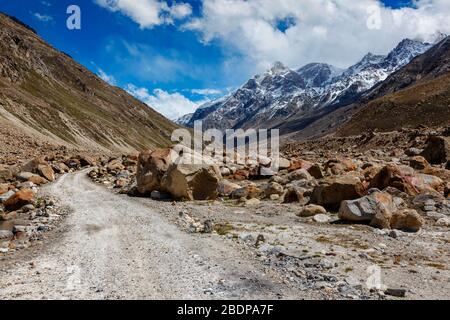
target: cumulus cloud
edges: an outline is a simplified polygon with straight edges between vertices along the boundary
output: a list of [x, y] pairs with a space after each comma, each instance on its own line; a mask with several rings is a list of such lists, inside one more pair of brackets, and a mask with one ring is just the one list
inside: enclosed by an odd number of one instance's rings
[[114, 76], [106, 74], [102, 69], [99, 69], [98, 72], [99, 77], [106, 82], [112, 85], [116, 85], [116, 81], [114, 77]]
[[190, 4], [184, 3], [179, 3], [173, 2], [170, 6], [166, 1], [152, 0], [94, 0], [97, 4], [114, 12], [119, 12], [127, 16], [140, 25], [141, 28], [151, 28], [157, 25], [168, 24], [173, 23], [175, 19], [182, 19], [192, 15], [192, 8]]
[[356, 62], [368, 52], [385, 54], [404, 38], [418, 38], [429, 40], [439, 31], [450, 34], [450, 4], [448, 0], [414, 0], [414, 7], [395, 9], [386, 7], [378, 0], [341, 0], [337, 1], [321, 0], [280, 0], [276, 1], [258, 0], [204, 0], [200, 17], [194, 18], [184, 25], [184, 29], [197, 31], [202, 41], [206, 43], [217, 41], [225, 47], [242, 56], [245, 63], [251, 64], [259, 71], [266, 69], [275, 61], [280, 61], [292, 67], [298, 67], [310, 62], [327, 62], [340, 67], [347, 67]]
[[175, 120], [184, 115], [195, 111], [199, 105], [203, 104], [205, 101], [194, 102], [177, 92], [173, 93], [170, 93], [161, 89], [155, 89], [151, 94], [147, 88], [141, 88], [131, 84], [126, 87], [127, 91], [138, 99], [145, 103], [170, 119]]
[[32, 14], [34, 15], [33, 16], [38, 20], [42, 22], [48, 22], [53, 21], [53, 17], [45, 14], [41, 14], [37, 12]]

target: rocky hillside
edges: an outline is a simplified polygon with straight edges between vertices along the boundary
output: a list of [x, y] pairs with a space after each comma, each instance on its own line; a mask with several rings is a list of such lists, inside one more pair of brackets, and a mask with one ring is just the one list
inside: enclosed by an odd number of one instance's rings
[[2, 128], [0, 138], [1, 144], [16, 151], [21, 149], [22, 140], [32, 139], [44, 143], [101, 152], [127, 152], [169, 144], [170, 133], [177, 126], [121, 89], [108, 84], [68, 56], [52, 47], [40, 38], [32, 29], [10, 17], [0, 13], [0, 124]]
[[387, 78], [391, 74], [409, 62], [415, 57], [429, 49], [431, 44], [405, 39], [386, 56], [369, 54], [356, 64], [345, 70], [327, 64], [319, 63], [309, 64], [297, 70], [292, 70], [278, 62], [268, 71], [251, 79], [243, 86], [228, 96], [201, 106], [192, 116], [185, 117], [178, 123], [192, 127], [195, 120], [203, 120], [205, 128], [215, 127], [220, 129], [231, 128], [279, 128], [282, 133], [287, 133], [299, 131], [331, 111], [354, 102], [366, 91]]
[[450, 37], [447, 37], [424, 54], [416, 58], [403, 68], [389, 77], [382, 83], [377, 86], [364, 96], [358, 107], [358, 111], [338, 132], [343, 135], [359, 134], [370, 129], [376, 129], [384, 131], [394, 130], [403, 127], [415, 127], [419, 125], [424, 125], [433, 127], [450, 125]]

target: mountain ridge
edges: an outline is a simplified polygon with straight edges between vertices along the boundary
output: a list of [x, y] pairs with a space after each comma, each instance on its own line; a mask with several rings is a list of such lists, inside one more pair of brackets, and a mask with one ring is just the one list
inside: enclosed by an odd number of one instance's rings
[[278, 61], [267, 71], [250, 79], [233, 93], [199, 107], [191, 117], [185, 115], [179, 123], [192, 128], [195, 120], [202, 120], [204, 129], [215, 128], [223, 130], [229, 128], [279, 128], [283, 134], [299, 130], [320, 118], [324, 114], [333, 110], [352, 103], [358, 99], [361, 94], [387, 78], [390, 74], [399, 69], [420, 53], [424, 52], [430, 48], [431, 44], [408, 39], [404, 39], [390, 52], [386, 55], [376, 55], [369, 53], [354, 65], [346, 69], [342, 69], [323, 63], [310, 63], [296, 70], [290, 69]]

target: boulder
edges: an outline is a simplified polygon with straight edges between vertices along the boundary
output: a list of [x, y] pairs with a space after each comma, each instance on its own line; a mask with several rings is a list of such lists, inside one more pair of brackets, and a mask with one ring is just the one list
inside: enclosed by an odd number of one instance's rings
[[218, 182], [218, 192], [220, 196], [222, 196], [229, 197], [232, 193], [234, 191], [241, 188], [241, 186], [237, 184], [231, 182], [228, 180], [224, 179]]
[[383, 192], [371, 190], [372, 192], [368, 195], [358, 199], [352, 200], [347, 200], [342, 202], [340, 207], [338, 216], [342, 220], [356, 222], [370, 222], [376, 216], [377, 212], [385, 210], [392, 212], [397, 209], [392, 197], [390, 194]]
[[299, 169], [288, 174], [288, 178], [290, 181], [301, 180], [305, 180], [309, 181], [314, 179], [313, 178], [306, 169]]
[[445, 184], [443, 180], [435, 176], [419, 173], [417, 174], [411, 178], [410, 182], [413, 187], [419, 192], [417, 193], [422, 193], [430, 191], [437, 191], [439, 192], [444, 190]]
[[265, 197], [270, 198], [270, 196], [276, 194], [281, 196], [284, 192], [284, 190], [282, 186], [276, 182], [271, 182], [266, 184], [262, 187]]
[[427, 141], [427, 145], [421, 154], [429, 163], [434, 164], [440, 164], [445, 163], [450, 160], [450, 137], [431, 136]]
[[320, 165], [318, 164], [314, 164], [309, 168], [307, 169], [309, 174], [313, 177], [317, 179], [321, 179], [324, 178], [324, 175]]
[[415, 173], [413, 169], [409, 167], [403, 166], [398, 166], [394, 164], [388, 164], [379, 171], [371, 181], [369, 181], [369, 188], [376, 188], [381, 190], [389, 187], [393, 187], [405, 192], [410, 195], [416, 195], [419, 191], [410, 183]]
[[233, 199], [237, 199], [244, 198], [248, 199], [257, 198], [261, 195], [263, 191], [254, 185], [250, 185], [237, 189], [231, 193], [230, 197]]
[[342, 158], [338, 159], [334, 159], [330, 160], [325, 163], [325, 171], [329, 172], [334, 175], [337, 175], [356, 170], [357, 169], [357, 165], [350, 159]]
[[424, 223], [424, 219], [418, 214], [416, 210], [410, 209], [403, 209], [405, 210], [400, 210], [393, 213], [390, 223], [390, 227], [393, 229], [397, 229], [412, 232], [416, 232], [420, 230]]
[[390, 223], [392, 216], [392, 211], [387, 208], [386, 206], [381, 203], [378, 203], [375, 211], [375, 215], [371, 221], [370, 224], [371, 226], [382, 229], [390, 229]]
[[289, 168], [291, 165], [291, 161], [282, 157], [279, 157], [278, 168], [280, 170], [282, 170], [289, 169]]
[[51, 182], [55, 180], [55, 175], [53, 170], [51, 166], [47, 164], [39, 164], [37, 167], [37, 173], [42, 177]]
[[162, 190], [169, 192], [175, 199], [198, 200], [213, 200], [217, 198], [218, 194], [218, 184], [222, 177], [220, 173], [220, 170], [217, 165], [205, 163], [201, 164], [177, 164], [173, 163], [169, 167], [166, 173], [162, 178], [161, 183]]
[[310, 204], [302, 208], [297, 214], [300, 217], [311, 217], [320, 214], [326, 214], [327, 211], [326, 210], [324, 207], [317, 205]]
[[292, 172], [301, 169], [309, 170], [313, 164], [310, 162], [303, 160], [293, 160], [292, 162], [291, 160], [291, 165], [288, 169], [289, 172]]
[[423, 170], [429, 167], [430, 166], [426, 159], [424, 157], [420, 156], [415, 156], [410, 159], [409, 162], [410, 167], [411, 167], [416, 170]]
[[3, 203], [15, 194], [16, 193], [12, 190], [10, 190], [6, 192], [5, 193], [0, 195], [0, 203]]
[[225, 176], [230, 176], [231, 174], [231, 170], [227, 167], [223, 167], [220, 169], [222, 176], [227, 177]]
[[308, 203], [309, 199], [309, 198], [305, 197], [304, 195], [307, 190], [303, 188], [293, 187], [295, 186], [292, 186], [288, 187], [283, 196], [282, 201], [284, 203], [295, 203], [304, 204]]
[[45, 184], [49, 182], [48, 180], [40, 176], [36, 175], [31, 175], [28, 180], [30, 182], [31, 182], [36, 185], [40, 186]]
[[125, 169], [125, 166], [122, 164], [122, 160], [120, 159], [112, 159], [106, 166], [107, 171], [111, 173], [112, 172], [119, 172]]
[[49, 181], [42, 177], [38, 175], [28, 172], [21, 172], [16, 175], [17, 180], [21, 181], [22, 182], [26, 182], [28, 181], [40, 186], [41, 185], [48, 183]]
[[22, 189], [9, 198], [4, 202], [4, 206], [7, 211], [13, 211], [18, 210], [24, 206], [33, 203], [35, 195], [33, 191], [29, 189]]
[[90, 166], [95, 166], [95, 160], [92, 158], [86, 155], [78, 155], [76, 158], [78, 159], [81, 167], [85, 167], [87, 166], [92, 167]]
[[351, 200], [356, 199], [362, 196], [365, 192], [364, 186], [359, 178], [355, 176], [351, 175], [346, 175], [338, 177], [329, 179], [322, 184], [315, 187], [312, 193], [311, 200], [312, 203], [321, 205], [327, 207], [331, 209], [338, 209], [342, 201], [347, 200]]
[[21, 171], [24, 172], [28, 172], [37, 174], [38, 173], [38, 166], [41, 165], [48, 165], [48, 163], [42, 158], [36, 158], [29, 161], [23, 165], [21, 167]]
[[161, 191], [161, 182], [163, 177], [166, 173], [168, 169], [172, 162], [171, 154], [172, 150], [168, 148], [164, 149], [158, 149], [154, 151], [147, 150], [140, 153], [138, 159], [136, 179], [137, 181], [137, 189], [139, 193], [144, 194], [148, 194], [154, 191]]

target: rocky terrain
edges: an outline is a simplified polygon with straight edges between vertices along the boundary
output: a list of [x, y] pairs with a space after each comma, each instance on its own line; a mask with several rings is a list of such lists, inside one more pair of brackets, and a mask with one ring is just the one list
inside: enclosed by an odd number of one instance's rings
[[[27, 162], [7, 185], [12, 191], [3, 202], [3, 218], [15, 217], [6, 221], [13, 229], [3, 230], [0, 286], [3, 298], [163, 298], [191, 297], [202, 298], [259, 297], [300, 299], [447, 299], [450, 292], [449, 271], [450, 185], [449, 171], [450, 149], [448, 128], [435, 129], [419, 128], [415, 130], [321, 140], [285, 145], [279, 171], [270, 173], [272, 159], [260, 156], [258, 160], [235, 155], [238, 163], [230, 165], [211, 158], [199, 165], [172, 163], [171, 149], [154, 149], [137, 154], [91, 159], [79, 156]], [[26, 200], [30, 182], [23, 186], [11, 181], [15, 179], [51, 179], [49, 167], [55, 168], [63, 163], [73, 172], [43, 187], [43, 201]], [[180, 281], [171, 270], [181, 258], [186, 268], [176, 271], [187, 275]], [[104, 282], [96, 277], [99, 271], [107, 278], [121, 273], [119, 282]], [[171, 248], [171, 255], [147, 247], [155, 245]], [[77, 271], [81, 278], [72, 288], [65, 283], [74, 277]], [[105, 256], [102, 247], [107, 244], [117, 254]], [[147, 261], [157, 261], [163, 269], [156, 271]], [[183, 155], [197, 155], [185, 147]], [[204, 275], [196, 279], [194, 269]], [[77, 172], [73, 171], [85, 165], [87, 169]], [[77, 266], [76, 271], [67, 271], [70, 266]], [[165, 279], [163, 283], [155, 283], [156, 279]], [[135, 263], [130, 273], [130, 260]], [[135, 283], [137, 278], [146, 280]]]
[[[176, 126], [119, 89], [109, 86], [65, 55], [46, 44], [28, 27], [0, 14], [0, 244], [0, 299], [217, 299], [448, 299], [450, 292], [450, 132], [445, 80], [448, 75], [448, 38], [408, 63], [416, 55], [430, 46], [405, 39], [388, 57], [368, 55], [357, 65], [345, 71], [324, 64], [312, 64], [294, 72], [277, 63], [267, 74], [252, 80], [234, 96], [265, 89], [277, 89], [281, 110], [289, 110], [292, 89], [297, 99], [306, 99], [310, 90], [324, 93], [323, 88], [337, 85], [336, 78], [349, 80], [334, 97], [321, 96], [329, 105], [358, 98], [358, 102], [318, 119], [321, 138], [303, 141], [294, 135], [282, 145], [281, 157], [241, 154], [234, 150], [205, 157], [187, 147], [167, 149], [169, 132]], [[413, 91], [422, 97], [421, 106], [435, 104], [438, 116], [431, 117], [430, 126], [421, 125], [414, 120], [402, 129], [403, 120], [395, 122], [400, 102], [389, 109], [382, 102], [369, 110], [363, 102], [406, 97]], [[386, 76], [387, 80], [368, 91], [363, 91]], [[361, 81], [365, 72], [374, 73], [367, 83]], [[198, 110], [215, 109], [217, 101]], [[266, 101], [258, 95], [255, 106]], [[407, 119], [418, 119], [412, 112]], [[389, 125], [370, 127], [370, 123]]]
[[[95, 181], [118, 193], [126, 194], [155, 209], [186, 233], [224, 237], [222, 241], [240, 244], [266, 266], [282, 274], [287, 284], [305, 292], [315, 292], [323, 297], [353, 299], [383, 299], [390, 296], [427, 299], [448, 297], [450, 286], [448, 279], [450, 210], [449, 138], [447, 129], [420, 129], [343, 138], [328, 139], [285, 145], [279, 172], [266, 176], [261, 176], [262, 168], [270, 168], [270, 159], [242, 159], [241, 164], [229, 165], [214, 161], [199, 165], [171, 164], [170, 150], [161, 149], [115, 159], [94, 168], [88, 175]], [[381, 269], [383, 286], [369, 291], [366, 282], [370, 277], [366, 272]]]

